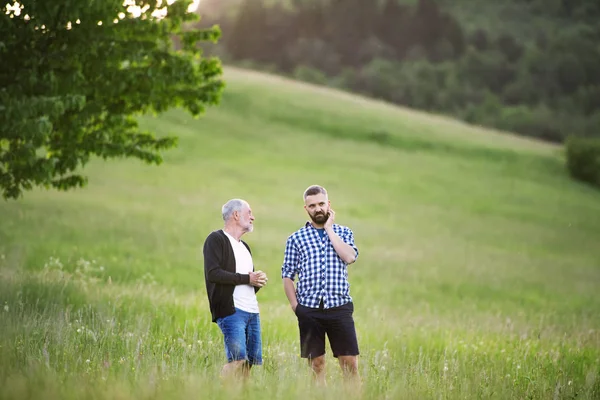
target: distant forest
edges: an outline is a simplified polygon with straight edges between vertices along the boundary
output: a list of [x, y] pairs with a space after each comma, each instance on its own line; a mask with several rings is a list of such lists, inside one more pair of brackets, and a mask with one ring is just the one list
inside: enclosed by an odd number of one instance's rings
[[483, 1], [461, 0], [418, 0], [412, 1], [378, 0], [202, 0], [199, 11], [202, 17], [199, 28], [219, 24], [223, 33], [220, 43], [205, 50], [210, 54], [217, 55], [226, 63], [282, 74], [310, 82], [340, 88], [409, 107], [453, 116], [471, 123], [506, 130], [555, 142], [563, 142], [568, 135], [600, 137], [600, 0], [510, 0], [478, 6]]

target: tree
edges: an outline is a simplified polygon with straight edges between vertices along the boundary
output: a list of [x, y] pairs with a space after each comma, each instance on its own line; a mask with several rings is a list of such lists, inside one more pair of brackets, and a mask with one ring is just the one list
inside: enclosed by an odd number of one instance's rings
[[463, 82], [467, 82], [475, 87], [486, 88], [490, 89], [493, 93], [497, 94], [501, 93], [505, 86], [515, 79], [516, 73], [516, 69], [508, 61], [503, 53], [497, 50], [491, 50], [484, 52], [477, 52], [472, 46], [459, 61], [460, 74]]
[[482, 28], [477, 28], [469, 37], [469, 41], [472, 46], [479, 51], [486, 51], [489, 47], [489, 43], [488, 36], [485, 30], [481, 29]]
[[268, 63], [273, 52], [265, 43], [265, 39], [268, 34], [268, 26], [267, 15], [268, 11], [263, 3], [263, 0], [245, 0], [240, 4], [237, 16], [229, 34], [225, 34], [224, 39], [231, 54], [238, 60], [254, 60], [259, 62]]
[[394, 0], [385, 0], [379, 11], [374, 29], [376, 36], [384, 43], [394, 50], [396, 59], [402, 59], [413, 45], [417, 43], [414, 37], [413, 26], [411, 15], [411, 10], [409, 6], [403, 5]]
[[336, 53], [340, 55], [342, 61], [345, 65], [356, 67], [360, 65], [360, 57], [357, 50], [365, 40], [369, 38], [370, 34], [373, 30], [376, 16], [376, 7], [371, 2], [360, 0], [331, 0], [325, 5], [326, 24], [324, 27], [324, 37], [325, 41], [331, 43]]
[[[216, 41], [220, 33], [218, 28], [203, 30], [186, 30], [183, 23], [196, 19], [196, 14], [187, 12], [192, 0], [179, 0], [168, 6], [165, 1], [144, 3], [143, 9], [135, 5], [135, 0], [108, 0], [89, 2], [69, 0], [20, 0], [20, 4], [9, 5], [9, 11], [0, 18], [0, 188], [5, 199], [16, 198], [35, 186], [51, 187], [62, 190], [85, 185], [88, 179], [78, 172], [94, 155], [102, 158], [131, 157], [158, 164], [162, 161], [160, 151], [175, 146], [176, 137], [158, 138], [139, 129], [135, 116], [145, 113], [160, 113], [174, 106], [181, 106], [195, 116], [201, 114], [207, 105], [218, 103], [223, 85], [219, 60], [201, 57], [198, 41]], [[176, 52], [172, 50], [172, 35], [178, 35], [183, 48]]]
[[418, 43], [428, 51], [434, 48], [437, 41], [442, 37], [443, 29], [442, 14], [437, 3], [432, 0], [418, 0], [413, 18], [415, 19], [414, 24], [415, 37]]
[[514, 63], [519, 60], [522, 55], [524, 50], [522, 45], [519, 44], [515, 38], [507, 34], [502, 34], [496, 41], [496, 45], [497, 49], [501, 51], [506, 57], [510, 63]]

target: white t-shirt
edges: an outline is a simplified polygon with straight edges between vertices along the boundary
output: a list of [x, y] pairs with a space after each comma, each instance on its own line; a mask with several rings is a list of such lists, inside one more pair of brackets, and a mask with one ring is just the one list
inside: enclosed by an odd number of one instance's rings
[[[236, 285], [233, 294], [234, 306], [244, 311], [252, 313], [259, 313], [259, 309], [255, 291], [253, 286], [248, 284], [244, 285]], [[233, 249], [236, 265], [236, 272], [242, 274], [248, 274], [253, 271], [253, 265], [252, 256], [244, 244], [233, 237], [223, 230], [227, 237], [228, 237]]]

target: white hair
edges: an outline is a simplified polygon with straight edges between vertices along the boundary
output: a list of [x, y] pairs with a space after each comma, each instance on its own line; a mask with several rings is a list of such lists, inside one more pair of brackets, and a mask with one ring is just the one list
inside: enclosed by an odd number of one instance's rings
[[222, 216], [224, 221], [227, 222], [235, 211], [241, 211], [244, 207], [248, 205], [248, 203], [241, 199], [232, 199], [225, 203], [222, 207]]

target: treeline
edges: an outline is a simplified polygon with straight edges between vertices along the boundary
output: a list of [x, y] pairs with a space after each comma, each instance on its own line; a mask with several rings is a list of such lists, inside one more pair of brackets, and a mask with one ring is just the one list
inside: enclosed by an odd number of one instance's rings
[[[469, 122], [511, 131], [560, 143], [569, 135], [600, 137], [600, 0], [553, 0], [548, 6], [549, 18], [560, 18], [560, 29], [548, 32], [540, 31], [534, 40], [525, 41], [506, 33], [498, 35], [480, 28], [467, 32], [456, 19], [443, 11], [434, 0], [417, 0], [414, 5], [404, 5], [395, 0], [291, 0], [287, 2], [255, 0], [241, 0], [232, 13], [231, 2], [203, 0], [201, 4], [202, 25], [219, 24], [224, 32], [221, 42], [214, 50], [225, 61], [290, 75], [303, 80], [338, 87], [415, 108], [451, 115]], [[541, 4], [539, 0], [531, 0], [524, 3]]]

